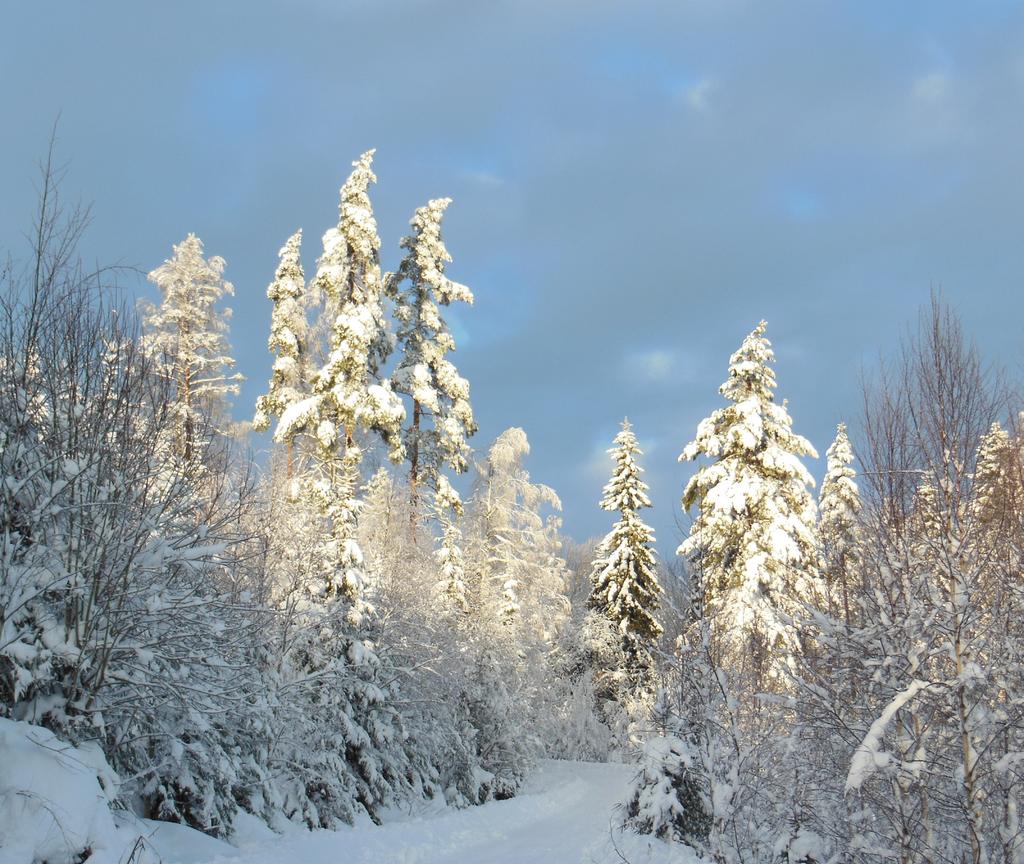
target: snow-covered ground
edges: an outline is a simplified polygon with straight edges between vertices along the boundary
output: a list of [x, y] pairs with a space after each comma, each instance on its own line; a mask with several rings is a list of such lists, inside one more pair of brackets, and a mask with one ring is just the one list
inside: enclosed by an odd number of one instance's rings
[[610, 829], [618, 818], [615, 807], [624, 797], [633, 770], [630, 766], [548, 761], [542, 763], [523, 793], [514, 799], [463, 810], [445, 810], [414, 815], [394, 813], [382, 827], [366, 824], [334, 831], [294, 831], [284, 836], [273, 835], [254, 820], [242, 820], [236, 848], [172, 824], [147, 823], [153, 831], [148, 841], [152, 850], [167, 864], [285, 864], [292, 861], [313, 864], [442, 864], [599, 864], [622, 861], [615, 847], [633, 864], [688, 864], [694, 860], [685, 850]]
[[638, 864], [695, 864], [689, 851], [611, 828], [620, 821], [616, 807], [625, 797], [634, 769], [625, 765], [543, 761], [519, 797], [461, 810], [432, 808], [415, 813], [392, 812], [381, 827], [366, 822], [334, 831], [307, 831], [296, 826], [283, 835], [273, 833], [256, 818], [240, 813], [233, 845], [180, 825], [111, 815], [96, 777], [107, 770], [101, 755], [64, 745], [43, 729], [3, 720], [0, 724], [6, 758], [0, 780], [0, 864], [28, 864], [33, 860], [63, 861], [69, 849], [91, 848], [90, 860], [104, 864], [131, 861], [135, 864], [332, 864], [538, 864], [602, 864], [625, 860]]

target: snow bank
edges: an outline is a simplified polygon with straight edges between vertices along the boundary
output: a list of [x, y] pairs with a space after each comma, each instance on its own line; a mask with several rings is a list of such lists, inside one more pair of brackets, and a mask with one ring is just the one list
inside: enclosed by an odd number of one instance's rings
[[618, 830], [620, 815], [616, 806], [630, 784], [632, 765], [543, 761], [519, 797], [460, 810], [445, 808], [439, 812], [393, 813], [383, 827], [366, 822], [336, 830], [309, 831], [293, 825], [277, 835], [255, 817], [239, 813], [232, 846], [182, 825], [141, 819], [122, 812], [112, 814], [109, 806], [117, 781], [98, 749], [71, 747], [40, 727], [0, 719], [0, 864], [73, 864], [89, 850], [88, 864], [260, 864], [299, 862], [306, 864], [377, 864], [393, 861], [435, 864], [617, 864], [624, 857], [635, 864], [703, 864], [689, 848]]
[[46, 861], [50, 864], [66, 864], [79, 860], [87, 849], [95, 853], [120, 846], [109, 804], [116, 793], [116, 777], [97, 746], [74, 747], [60, 740], [49, 730], [26, 723], [0, 719], [0, 864]]

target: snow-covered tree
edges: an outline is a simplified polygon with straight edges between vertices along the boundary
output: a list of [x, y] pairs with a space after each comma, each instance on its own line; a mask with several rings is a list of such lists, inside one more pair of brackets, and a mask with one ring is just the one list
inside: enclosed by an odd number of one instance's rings
[[839, 423], [834, 441], [826, 452], [827, 465], [819, 500], [819, 537], [823, 561], [823, 576], [831, 605], [834, 601], [832, 593], [838, 591], [840, 608], [846, 621], [850, 621], [851, 611], [849, 578], [856, 565], [858, 537], [858, 519], [861, 503], [853, 466], [854, 456], [844, 423]]
[[600, 503], [602, 510], [619, 513], [619, 519], [600, 545], [592, 572], [592, 591], [588, 604], [593, 611], [609, 619], [620, 636], [634, 685], [641, 685], [649, 679], [652, 665], [651, 648], [663, 631], [655, 616], [661, 589], [657, 578], [654, 552], [651, 546], [654, 540], [653, 530], [641, 520], [637, 511], [651, 506], [646, 483], [641, 479], [642, 470], [635, 459], [642, 454], [629, 421], [625, 419], [609, 453], [614, 457], [615, 467]]
[[770, 676], [775, 665], [800, 647], [791, 616], [799, 614], [802, 602], [815, 598], [817, 549], [815, 531], [816, 507], [809, 490], [815, 483], [799, 457], [818, 455], [808, 440], [794, 433], [786, 405], [774, 402], [775, 375], [771, 365], [774, 358], [763, 320], [746, 338], [730, 359], [728, 379], [719, 389], [730, 404], [715, 411], [699, 424], [694, 440], [685, 446], [679, 461], [708, 457], [715, 461], [700, 468], [684, 489], [683, 509], [698, 508], [688, 539], [681, 544], [677, 553], [688, 558], [695, 578], [705, 582], [704, 596], [722, 651], [751, 660], [756, 677]]
[[999, 422], [994, 422], [983, 437], [979, 445], [973, 484], [972, 516], [984, 525], [997, 529], [1011, 521], [1014, 505], [1020, 503], [1015, 500], [1015, 472], [1019, 455], [1009, 434]]
[[242, 646], [251, 635], [244, 601], [228, 602], [223, 586], [238, 514], [211, 493], [197, 440], [196, 459], [180, 459], [160, 433], [179, 406], [175, 384], [137, 344], [137, 321], [129, 310], [109, 305], [110, 294], [65, 256], [73, 250], [73, 233], [41, 238], [30, 284], [3, 284], [0, 324], [0, 596], [0, 715], [48, 726], [66, 741], [98, 743], [122, 778], [121, 800], [147, 816], [184, 821], [210, 833], [227, 834], [237, 805], [232, 792], [240, 753], [235, 735], [250, 713], [241, 707], [255, 677], [242, 659]]
[[313, 377], [313, 396], [293, 406], [279, 422], [274, 438], [283, 442], [297, 428], [303, 428], [315, 420], [316, 437], [327, 450], [351, 446], [359, 429], [380, 435], [395, 460], [402, 456], [400, 432], [405, 413], [399, 396], [393, 392], [389, 381], [378, 382], [378, 376], [394, 345], [383, 307], [384, 287], [379, 262], [380, 242], [367, 189], [376, 178], [371, 169], [373, 150], [353, 163], [354, 170], [340, 190], [339, 223], [323, 235], [323, 250], [312, 285], [323, 296], [332, 319], [327, 360]]
[[844, 795], [847, 806], [814, 806], [815, 818], [827, 813], [821, 836], [829, 836], [836, 851], [855, 860], [1016, 861], [1024, 852], [1024, 839], [1018, 817], [1024, 746], [1016, 705], [1022, 692], [1020, 551], [1019, 443], [992, 423], [1003, 409], [1002, 396], [949, 311], [934, 301], [891, 369], [884, 366], [865, 391], [862, 529], [851, 587], [856, 611], [849, 622], [821, 614], [814, 618], [814, 652], [803, 658], [798, 710], [807, 752], [825, 756], [802, 774], [820, 789], [829, 789], [829, 777], [845, 777], [844, 789], [833, 791], [833, 802]]
[[553, 515], [546, 518], [541, 508], [561, 506], [553, 489], [533, 482], [522, 461], [530, 450], [525, 431], [512, 427], [497, 438], [483, 463], [478, 465], [475, 487], [462, 528], [469, 611], [464, 624], [469, 632], [469, 652], [474, 669], [467, 695], [478, 740], [482, 767], [496, 775], [493, 783], [503, 797], [514, 793], [523, 779], [525, 771], [541, 750], [538, 734], [548, 690], [552, 685], [548, 658], [566, 618], [565, 564], [560, 555], [559, 521]]
[[460, 498], [447, 480], [441, 475], [438, 484], [438, 490], [435, 497], [436, 514], [442, 530], [440, 547], [434, 552], [440, 571], [439, 592], [446, 602], [463, 612], [469, 612], [469, 603], [467, 593], [465, 562], [462, 546], [462, 536], [458, 521], [463, 509]]
[[276, 441], [287, 442], [300, 430], [312, 430], [318, 445], [309, 485], [329, 523], [332, 536], [333, 573], [325, 575], [325, 591], [341, 593], [358, 606], [361, 582], [362, 554], [354, 537], [362, 449], [354, 443], [357, 431], [380, 437], [389, 447], [392, 458], [399, 459], [402, 453], [400, 434], [405, 409], [387, 381], [377, 383], [378, 374], [393, 345], [383, 310], [383, 283], [379, 265], [379, 241], [367, 186], [376, 179], [371, 169], [373, 151], [369, 151], [353, 164], [354, 170], [340, 191], [339, 224], [324, 234], [324, 248], [313, 283], [326, 299], [326, 312], [333, 317], [329, 333], [329, 351], [325, 363], [312, 378], [313, 394], [285, 408], [274, 435]]
[[[306, 285], [300, 258], [301, 248], [301, 230], [291, 236], [279, 252], [279, 263], [274, 280], [267, 289], [267, 296], [272, 302], [271, 330], [268, 345], [270, 351], [276, 355], [267, 393], [257, 399], [253, 428], [257, 431], [267, 431], [272, 418], [281, 418], [289, 407], [298, 403], [309, 396], [308, 369], [309, 359], [307, 350]], [[291, 473], [293, 440], [299, 429], [294, 426], [287, 429], [288, 465]]]
[[[332, 824], [338, 820], [350, 821], [359, 807], [375, 818], [380, 807], [395, 800], [409, 787], [411, 771], [400, 714], [395, 704], [396, 676], [387, 656], [376, 651], [380, 626], [366, 593], [367, 569], [358, 534], [363, 448], [358, 444], [381, 438], [395, 459], [401, 458], [400, 432], [405, 413], [399, 396], [377, 378], [393, 344], [383, 309], [383, 282], [378, 261], [379, 240], [367, 188], [374, 179], [371, 150], [353, 164], [354, 170], [341, 189], [338, 226], [326, 231], [313, 285], [322, 297], [329, 321], [325, 362], [311, 378], [311, 394], [284, 407], [273, 437], [284, 444], [301, 432], [310, 432], [316, 444], [297, 480], [301, 493], [294, 507], [294, 518], [307, 519], [312, 504], [322, 530], [305, 563], [303, 602], [297, 603], [289, 649], [281, 664], [286, 686], [304, 695], [300, 702], [301, 726], [321, 741], [315, 755], [296, 754], [297, 775], [312, 806], [305, 818], [313, 824]], [[295, 267], [290, 285], [298, 289]]]
[[389, 281], [389, 289], [396, 299], [395, 315], [399, 323], [397, 340], [403, 354], [391, 378], [395, 390], [412, 398], [411, 422], [402, 436], [410, 463], [409, 483], [415, 510], [420, 481], [435, 489], [441, 472], [445, 466], [460, 474], [468, 467], [468, 439], [477, 429], [469, 400], [469, 385], [446, 355], [455, 350], [455, 341], [439, 308], [457, 301], [472, 304], [473, 296], [469, 288], [445, 276], [446, 265], [452, 260], [441, 236], [441, 221], [451, 199], [433, 199], [416, 211], [411, 221], [413, 233], [402, 240], [401, 245], [408, 252]]
[[181, 243], [174, 246], [172, 257], [150, 273], [148, 279], [158, 287], [162, 298], [159, 306], [143, 304], [147, 350], [159, 365], [163, 375], [173, 384], [175, 399], [175, 420], [178, 451], [187, 461], [193, 457], [197, 443], [196, 438], [205, 426], [223, 423], [226, 415], [225, 396], [239, 393], [240, 374], [229, 372], [235, 363], [226, 338], [231, 309], [217, 307], [223, 297], [235, 293], [232, 284], [223, 278], [225, 262], [219, 255], [205, 259], [202, 241], [194, 234], [189, 234]]
[[711, 780], [704, 770], [694, 733], [672, 708], [666, 692], [661, 690], [652, 713], [655, 729], [645, 745], [640, 768], [625, 807], [626, 825], [640, 833], [651, 834], [665, 841], [684, 843], [699, 851], [706, 851], [714, 822]]
[[486, 607], [486, 615], [496, 612], [505, 621], [529, 634], [529, 640], [545, 642], [556, 632], [566, 613], [564, 561], [559, 557], [558, 519], [552, 516], [545, 518], [540, 508], [562, 509], [556, 492], [546, 485], [533, 483], [522, 461], [531, 450], [525, 431], [514, 426], [499, 435], [488, 452], [487, 460], [480, 466], [472, 503], [472, 516], [478, 548], [476, 557], [477, 580], [474, 603]]

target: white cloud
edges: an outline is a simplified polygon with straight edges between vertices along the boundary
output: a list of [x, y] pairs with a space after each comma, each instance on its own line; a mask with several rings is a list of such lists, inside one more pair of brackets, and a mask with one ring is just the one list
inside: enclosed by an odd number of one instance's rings
[[680, 95], [683, 102], [691, 109], [698, 112], [703, 112], [707, 110], [709, 106], [709, 100], [715, 89], [715, 84], [711, 79], [703, 78], [693, 84], [683, 88]]
[[594, 444], [589, 455], [583, 463], [582, 468], [583, 473], [591, 482], [604, 484], [611, 474], [614, 463], [611, 455], [607, 451], [611, 444], [611, 440], [607, 442]]
[[942, 105], [948, 97], [951, 85], [950, 76], [944, 72], [936, 71], [917, 77], [912, 84], [911, 93], [912, 98], [915, 103], [922, 106], [935, 106]]
[[668, 380], [674, 370], [678, 355], [673, 349], [658, 348], [628, 355], [626, 365], [631, 377], [636, 376], [651, 382], [662, 382]]
[[462, 174], [466, 179], [474, 183], [484, 186], [501, 186], [505, 184], [505, 180], [496, 174], [486, 171], [469, 171]]

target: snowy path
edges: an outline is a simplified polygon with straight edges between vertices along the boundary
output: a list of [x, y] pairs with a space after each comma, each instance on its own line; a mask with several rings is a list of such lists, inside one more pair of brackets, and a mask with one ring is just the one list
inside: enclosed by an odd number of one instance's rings
[[[602, 864], [621, 861], [609, 839], [609, 824], [616, 816], [613, 809], [623, 798], [633, 771], [630, 766], [544, 761], [522, 795], [514, 799], [463, 810], [403, 818], [380, 827], [369, 825], [336, 831], [298, 832], [282, 837], [254, 837], [235, 848], [204, 838], [197, 845], [194, 831], [189, 838], [159, 829], [151, 840], [166, 864], [329, 864], [553, 864]], [[616, 832], [616, 843], [633, 864], [685, 864], [693, 859], [681, 850]]]

